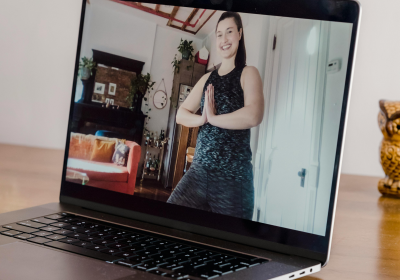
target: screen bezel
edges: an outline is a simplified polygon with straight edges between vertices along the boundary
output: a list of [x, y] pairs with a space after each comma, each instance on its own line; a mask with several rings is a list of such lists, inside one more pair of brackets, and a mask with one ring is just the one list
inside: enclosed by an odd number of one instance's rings
[[[67, 135], [60, 196], [60, 202], [73, 204], [95, 210], [167, 226], [246, 244], [285, 253], [307, 257], [326, 263], [329, 253], [333, 217], [336, 198], [341, 156], [343, 145], [347, 108], [349, 98], [352, 72], [359, 21], [360, 9], [359, 3], [354, 1], [336, 1], [324, 0], [316, 1], [284, 0], [249, 0], [245, 1], [233, 0], [231, 11], [267, 15], [353, 23], [353, 25], [344, 93], [332, 183], [326, 231], [326, 235], [322, 236], [299, 231], [241, 219], [180, 206], [91, 187], [74, 184], [65, 180], [67, 162], [69, 149], [70, 137], [75, 95], [86, 6], [86, 0], [82, 0], [82, 8], [71, 100], [68, 130]], [[223, 5], [213, 5], [203, 0], [194, 0], [188, 7], [212, 9], [217, 10], [227, 10]], [[179, 0], [142, 1], [148, 3], [178, 6], [184, 7]]]

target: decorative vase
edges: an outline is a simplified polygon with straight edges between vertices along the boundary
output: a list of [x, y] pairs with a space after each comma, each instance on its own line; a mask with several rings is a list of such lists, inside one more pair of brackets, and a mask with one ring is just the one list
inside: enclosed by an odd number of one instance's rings
[[90, 69], [89, 69], [85, 67], [84, 66], [81, 70], [81, 78], [82, 80], [86, 80], [90, 78], [91, 74], [91, 73]]
[[379, 100], [380, 110], [378, 118], [379, 127], [383, 135], [383, 139], [381, 143], [380, 159], [382, 167], [386, 175], [386, 177], [380, 180], [378, 184], [378, 190], [384, 195], [394, 196], [400, 198], [400, 101], [394, 102], [395, 101]]
[[182, 53], [182, 59], [189, 60], [190, 51], [188, 50], [183, 50]]

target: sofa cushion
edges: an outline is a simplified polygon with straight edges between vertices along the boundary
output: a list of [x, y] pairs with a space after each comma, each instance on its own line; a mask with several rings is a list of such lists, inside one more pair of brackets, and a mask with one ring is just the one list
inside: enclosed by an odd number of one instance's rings
[[129, 173], [126, 167], [118, 166], [113, 163], [109, 163], [95, 162], [87, 160], [83, 160], [79, 159], [69, 158], [67, 164], [67, 168], [81, 172], [86, 173], [89, 178], [89, 182], [88, 185], [90, 185], [90, 180], [106, 181], [117, 182], [127, 182], [128, 180]]
[[93, 161], [101, 162], [110, 163], [115, 149], [115, 142], [113, 141], [109, 141], [97, 139], [95, 139], [94, 142], [93, 149], [90, 160]]
[[127, 159], [129, 154], [130, 148], [126, 145], [123, 143], [119, 142], [116, 147], [112, 159], [112, 161], [116, 164], [120, 166], [126, 166], [127, 164]]

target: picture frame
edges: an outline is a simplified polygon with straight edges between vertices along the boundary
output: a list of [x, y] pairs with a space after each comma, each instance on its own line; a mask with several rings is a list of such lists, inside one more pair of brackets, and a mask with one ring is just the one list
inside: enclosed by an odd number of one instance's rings
[[184, 102], [187, 97], [190, 93], [193, 88], [192, 86], [186, 85], [184, 84], [180, 84], [179, 97], [179, 102]]
[[105, 84], [100, 83], [96, 82], [94, 88], [94, 93], [99, 94], [104, 94], [105, 88]]
[[116, 89], [117, 85], [114, 83], [109, 83], [108, 92], [109, 95], [111, 95], [115, 96], [116, 94]]

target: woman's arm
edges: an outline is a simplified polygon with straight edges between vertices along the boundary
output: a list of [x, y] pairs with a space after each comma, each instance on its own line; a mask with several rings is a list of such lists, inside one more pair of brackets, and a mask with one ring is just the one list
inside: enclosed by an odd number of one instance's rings
[[263, 118], [264, 110], [264, 100], [262, 88], [262, 83], [260, 75], [256, 67], [246, 66], [243, 71], [242, 76], [244, 96], [244, 107], [234, 112], [227, 114], [217, 115], [215, 114], [214, 93], [213, 86], [206, 95], [205, 106], [207, 109], [207, 119], [209, 123], [220, 128], [236, 130], [252, 128], [260, 124]]
[[187, 127], [196, 127], [201, 126], [207, 122], [207, 116], [205, 107], [201, 116], [195, 114], [200, 107], [203, 90], [205, 84], [210, 74], [210, 73], [203, 75], [203, 76], [196, 84], [189, 95], [184, 102], [183, 102], [178, 110], [176, 118], [176, 122], [183, 125]]

